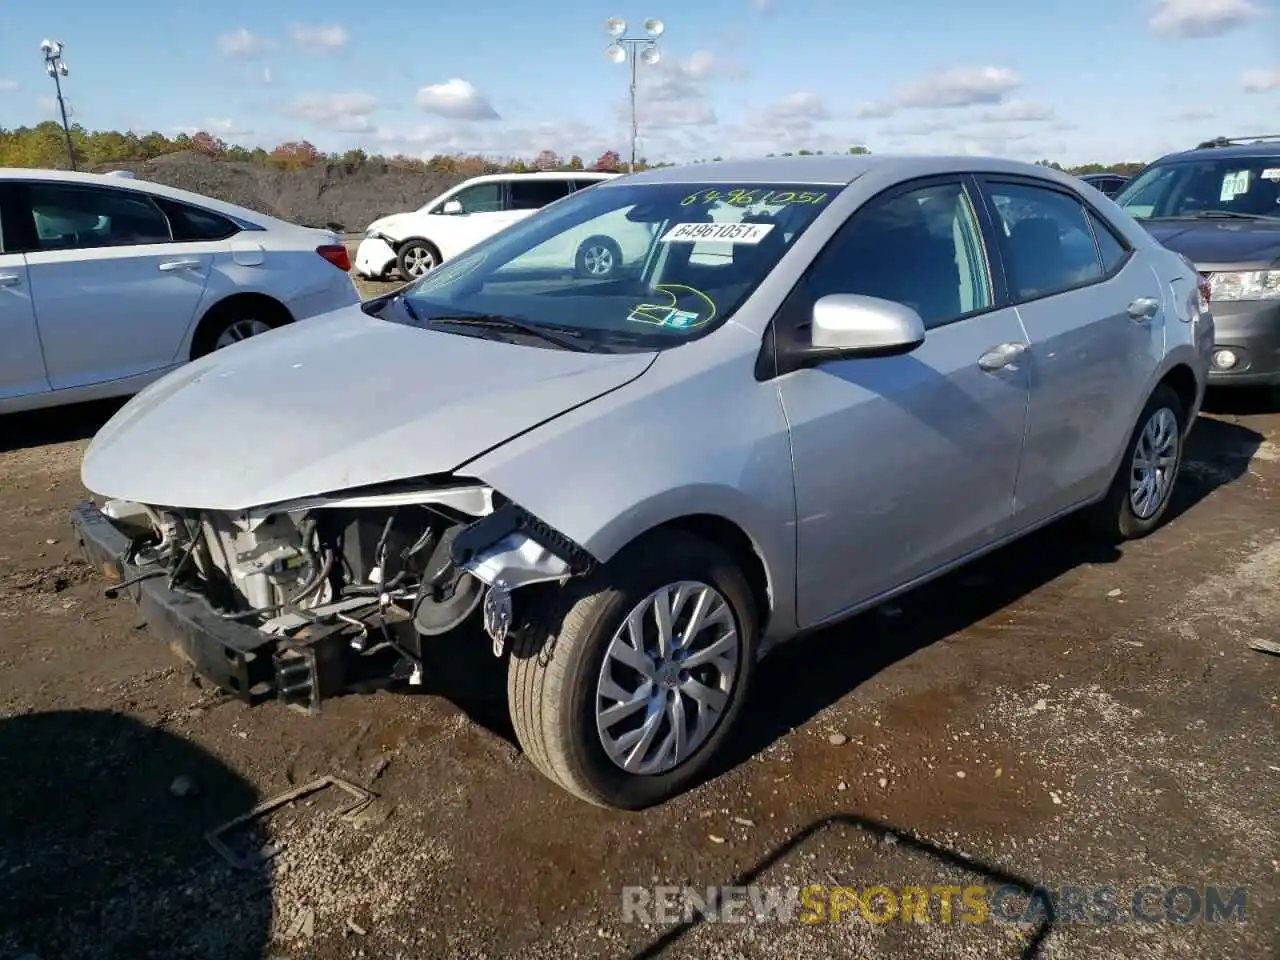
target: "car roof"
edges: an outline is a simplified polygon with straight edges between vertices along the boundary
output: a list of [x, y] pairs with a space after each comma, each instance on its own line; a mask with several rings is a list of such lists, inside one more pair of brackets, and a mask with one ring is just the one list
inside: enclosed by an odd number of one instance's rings
[[837, 185], [846, 185], [872, 170], [889, 167], [903, 180], [936, 174], [983, 172], [1037, 176], [1065, 184], [1077, 181], [1053, 169], [1024, 162], [981, 156], [913, 155], [884, 154], [880, 155], [818, 155], [717, 161], [651, 169], [624, 178], [623, 183], [693, 183], [762, 182]]
[[597, 171], [581, 170], [577, 171], [542, 171], [487, 174], [469, 178], [458, 185], [500, 181], [535, 179], [548, 180], [572, 180], [595, 179], [603, 180], [619, 177], [617, 173]]
[[[1158, 162], [1192, 159], [1201, 159], [1208, 156], [1230, 159], [1236, 158], [1245, 159], [1272, 157], [1280, 157], [1280, 137], [1263, 137], [1251, 142], [1227, 141], [1221, 138], [1217, 141], [1209, 141], [1194, 148], [1165, 155]], [[1239, 138], [1240, 141], [1250, 140], [1253, 138]]]
[[306, 229], [260, 212], [202, 195], [131, 176], [122, 176], [118, 170], [104, 175], [51, 169], [27, 168], [0, 168], [0, 182], [11, 180], [43, 181], [109, 187], [114, 189], [135, 190], [171, 199], [260, 226], [278, 228]]

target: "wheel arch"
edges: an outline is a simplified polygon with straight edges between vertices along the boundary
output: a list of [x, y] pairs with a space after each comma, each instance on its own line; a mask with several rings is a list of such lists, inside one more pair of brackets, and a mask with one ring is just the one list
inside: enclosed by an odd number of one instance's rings
[[660, 534], [664, 531], [673, 530], [696, 536], [721, 548], [733, 559], [747, 580], [756, 606], [757, 621], [762, 635], [767, 631], [774, 609], [775, 585], [762, 551], [753, 538], [737, 523], [719, 514], [711, 513], [694, 513], [675, 517], [661, 522], [632, 538], [622, 549], [641, 539]]
[[191, 338], [189, 349], [189, 359], [196, 359], [205, 338], [209, 336], [215, 324], [229, 313], [242, 309], [252, 309], [275, 319], [278, 326], [294, 322], [295, 318], [284, 303], [271, 295], [254, 291], [237, 291], [222, 298], [207, 308], [197, 324]]
[[1183, 425], [1189, 430], [1191, 426], [1192, 416], [1199, 398], [1199, 385], [1194, 372], [1189, 365], [1181, 362], [1174, 364], [1162, 377], [1158, 383], [1168, 385], [1178, 397], [1183, 407], [1183, 412], [1188, 421]]

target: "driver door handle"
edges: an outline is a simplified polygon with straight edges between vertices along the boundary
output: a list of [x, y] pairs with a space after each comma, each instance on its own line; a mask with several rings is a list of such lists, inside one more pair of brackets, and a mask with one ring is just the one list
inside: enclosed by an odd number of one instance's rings
[[1129, 317], [1138, 323], [1145, 323], [1153, 319], [1160, 309], [1160, 301], [1152, 297], [1141, 297], [1131, 302], [1127, 309]]
[[979, 357], [978, 365], [982, 370], [990, 372], [1014, 366], [1015, 362], [1028, 350], [1028, 344], [1024, 342], [1006, 342], [993, 347]]
[[15, 286], [19, 285], [21, 281], [20, 275], [10, 274], [0, 274], [0, 287]]

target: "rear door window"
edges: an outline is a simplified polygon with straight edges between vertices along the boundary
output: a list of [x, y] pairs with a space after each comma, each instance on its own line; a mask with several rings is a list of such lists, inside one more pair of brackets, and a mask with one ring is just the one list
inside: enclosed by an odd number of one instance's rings
[[1102, 260], [1096, 247], [1084, 206], [1068, 194], [1051, 189], [1022, 183], [988, 182], [985, 189], [992, 200], [1009, 277], [1010, 292], [1015, 301], [1026, 301], [1101, 280], [1103, 276]]
[[520, 179], [510, 181], [509, 186], [512, 210], [536, 210], [568, 195], [570, 191], [570, 180], [561, 180]]

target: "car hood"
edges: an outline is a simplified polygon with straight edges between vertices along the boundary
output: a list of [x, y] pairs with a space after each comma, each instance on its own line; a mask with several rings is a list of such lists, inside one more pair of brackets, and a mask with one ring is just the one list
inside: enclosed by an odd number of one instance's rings
[[366, 233], [387, 233], [394, 236], [404, 229], [414, 214], [410, 213], [399, 213], [380, 218], [372, 222], [366, 229]]
[[371, 484], [448, 472], [517, 435], [640, 376], [654, 360], [655, 353], [595, 354], [521, 345], [418, 328], [368, 316], [356, 306], [267, 333], [209, 355], [162, 378], [131, 400], [98, 433], [87, 448], [82, 467], [82, 482], [94, 494], [156, 505], [230, 511]]
[[1157, 221], [1143, 222], [1144, 227], [1163, 245], [1187, 257], [1197, 266], [1240, 265], [1256, 264], [1261, 267], [1267, 267], [1280, 258], [1280, 225], [1261, 221], [1231, 220]]

